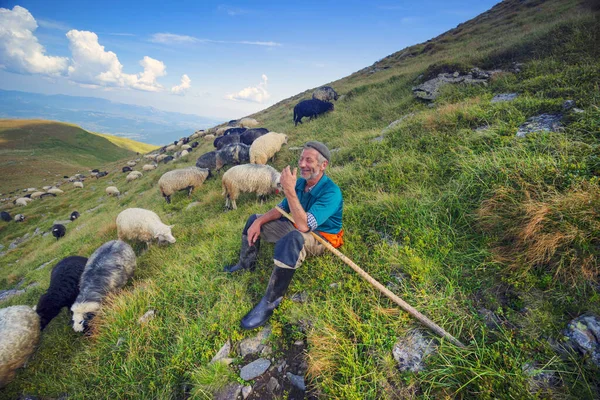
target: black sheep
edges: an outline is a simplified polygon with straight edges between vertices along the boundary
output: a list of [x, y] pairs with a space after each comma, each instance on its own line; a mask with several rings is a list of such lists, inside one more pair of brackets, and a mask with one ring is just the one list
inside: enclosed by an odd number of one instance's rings
[[195, 148], [199, 146], [199, 141], [198, 143], [197, 141], [192, 143], [189, 145], [193, 148]]
[[234, 119], [235, 120], [230, 120], [227, 125], [228, 126], [236, 126], [238, 121]]
[[77, 256], [70, 256], [59, 261], [52, 270], [49, 288], [40, 298], [36, 307], [36, 311], [40, 318], [40, 326], [42, 330], [46, 327], [49, 322], [58, 315], [63, 307], [70, 307], [75, 301], [79, 293], [79, 282], [88, 258]]
[[100, 172], [99, 169], [94, 169], [90, 172], [95, 172], [96, 173]]
[[173, 160], [175, 158], [172, 156], [168, 156], [166, 157], [162, 160], [165, 164]]
[[246, 131], [247, 129], [248, 128], [236, 127], [234, 128], [230, 128], [225, 131], [223, 135], [223, 136], [232, 135], [240, 135]]
[[70, 216], [70, 220], [73, 221], [78, 218], [79, 218], [80, 215], [81, 214], [76, 211], [73, 211]]
[[5, 211], [2, 211], [0, 214], [1, 219], [6, 222], [10, 222], [12, 219], [9, 213]]
[[250, 158], [249, 153], [250, 146], [246, 145], [242, 143], [237, 143], [235, 144], [231, 144], [224, 147], [218, 152], [220, 157], [224, 163], [224, 164], [237, 165], [244, 163], [248, 163]]
[[54, 224], [52, 228], [52, 234], [57, 240], [62, 237], [65, 236], [66, 231], [66, 227], [64, 225], [60, 224]]
[[231, 144], [240, 143], [240, 135], [238, 134], [231, 134], [233, 135], [224, 136], [216, 138], [213, 144], [216, 148], [218, 151], [227, 145]]
[[305, 117], [316, 118], [317, 116], [326, 112], [334, 110], [334, 106], [332, 103], [315, 99], [311, 99], [309, 100], [304, 100], [297, 104], [294, 108], [294, 122], [296, 127], [298, 123], [302, 123], [302, 118]]
[[42, 199], [46, 197], [56, 197], [56, 194], [52, 193], [42, 193], [44, 194], [40, 195], [40, 199]]
[[240, 142], [249, 146], [259, 137], [269, 132], [268, 129], [264, 128], [252, 128], [254, 129], [249, 129], [242, 133], [240, 137]]
[[190, 143], [188, 142], [190, 141], [189, 137], [185, 137], [182, 139], [183, 143], [184, 144]]
[[126, 166], [122, 168], [122, 171], [123, 173], [132, 171], [132, 168], [128, 166]]
[[107, 171], [105, 171], [97, 173], [96, 177], [97, 179], [105, 176], [109, 174], [108, 173]]
[[178, 142], [176, 139], [173, 143], [173, 145], [177, 145], [178, 143]]

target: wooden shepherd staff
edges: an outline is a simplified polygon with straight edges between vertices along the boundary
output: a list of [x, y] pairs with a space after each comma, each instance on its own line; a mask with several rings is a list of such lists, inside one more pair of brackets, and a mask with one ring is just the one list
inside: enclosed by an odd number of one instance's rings
[[[316, 233], [311, 231], [310, 233], [322, 244], [329, 250], [337, 256], [348, 265], [364, 279], [397, 304], [403, 309], [440, 336], [447, 339], [458, 347], [465, 348], [465, 345], [421, 313], [392, 292], [372, 277], [366, 272], [328, 242]], [[289, 220], [294, 223], [293, 217], [288, 213], [276, 206], [276, 209]]]

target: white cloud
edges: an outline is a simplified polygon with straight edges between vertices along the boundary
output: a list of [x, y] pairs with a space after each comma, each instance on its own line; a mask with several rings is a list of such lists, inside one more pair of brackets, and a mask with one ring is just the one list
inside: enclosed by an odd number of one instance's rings
[[226, 95], [224, 99], [247, 101], [251, 102], [262, 103], [269, 99], [270, 95], [267, 90], [267, 85], [268, 79], [264, 73], [261, 77], [263, 81], [255, 87], [248, 87], [243, 89], [237, 93]]
[[8, 71], [26, 74], [59, 75], [65, 72], [67, 67], [68, 59], [64, 57], [49, 56], [45, 55], [45, 48], [39, 43], [37, 38], [33, 33], [38, 27], [36, 21], [26, 8], [15, 6], [12, 10], [3, 8], [0, 8], [0, 68]]
[[179, 94], [183, 95], [191, 86], [191, 80], [186, 73], [181, 77], [181, 81], [180, 85], [173, 86], [171, 89], [171, 93], [175, 94]]
[[129, 87], [135, 89], [147, 91], [160, 91], [163, 87], [155, 80], [159, 77], [166, 75], [166, 68], [163, 62], [151, 58], [147, 56], [142, 59], [140, 63], [144, 70], [138, 74], [127, 74], [123, 72], [123, 66], [114, 52], [105, 50], [104, 46], [100, 45], [96, 34], [88, 31], [71, 30], [66, 35], [70, 42], [69, 46], [72, 53], [72, 61], [68, 69], [68, 75], [71, 80], [81, 84], [122, 87]]
[[225, 12], [226, 13], [230, 16], [234, 16], [247, 14], [251, 12], [248, 10], [230, 6], [226, 5], [219, 5], [217, 9], [219, 11]]
[[184, 44], [203, 43], [226, 44], [236, 44], [251, 45], [273, 47], [277, 47], [282, 46], [282, 44], [274, 41], [249, 41], [245, 40], [241, 41], [229, 41], [206, 39], [185, 35], [181, 35], [169, 33], [156, 33], [151, 36], [150, 41], [155, 43], [168, 44]]
[[52, 20], [48, 19], [36, 19], [37, 23], [40, 27], [48, 29], [52, 29], [64, 31], [68, 31], [70, 28], [66, 24], [59, 21]]

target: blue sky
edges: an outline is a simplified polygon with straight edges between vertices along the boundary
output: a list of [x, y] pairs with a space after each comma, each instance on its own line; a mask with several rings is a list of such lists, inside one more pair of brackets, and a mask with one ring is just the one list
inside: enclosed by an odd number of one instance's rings
[[106, 98], [114, 101], [151, 106], [161, 109], [224, 119], [236, 118], [255, 112], [290, 96], [348, 75], [402, 48], [428, 40], [492, 7], [497, 0], [439, 1], [312, 1], [240, 2], [184, 1], [180, 2], [148, 1], [0, 1], [0, 88], [50, 94], [65, 94]]

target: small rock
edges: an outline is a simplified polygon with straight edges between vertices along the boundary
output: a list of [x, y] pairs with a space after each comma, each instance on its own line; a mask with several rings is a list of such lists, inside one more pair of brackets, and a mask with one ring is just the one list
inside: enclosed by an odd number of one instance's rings
[[302, 340], [298, 340], [294, 342], [295, 347], [296, 346], [300, 346], [304, 345], [304, 341]]
[[250, 386], [244, 386], [242, 389], [242, 396], [244, 400], [252, 393], [252, 387]]
[[582, 354], [589, 356], [591, 360], [596, 366], [600, 367], [600, 318], [596, 315], [589, 313], [580, 316], [571, 321], [564, 332], [565, 337], [568, 341], [569, 345]]
[[287, 365], [287, 362], [284, 360], [280, 360], [277, 367], [278, 374], [279, 373], [281, 374], [283, 370], [284, 370]]
[[35, 236], [42, 233], [42, 229], [38, 227], [37, 227], [34, 232], [33, 235]]
[[501, 325], [501, 321], [499, 317], [494, 313], [492, 311], [485, 308], [481, 308], [477, 310], [477, 311], [479, 315], [484, 321], [487, 327], [491, 329], [496, 329], [500, 327]]
[[577, 113], [583, 113], [586, 112], [582, 109], [578, 108], [574, 108], [573, 107], [572, 112]]
[[186, 207], [186, 210], [189, 210], [201, 204], [201, 203], [196, 201], [191, 203]]
[[491, 103], [503, 102], [507, 102], [512, 101], [518, 97], [518, 93], [503, 93], [505, 94], [500, 94], [496, 95], [492, 98]]
[[15, 249], [18, 245], [19, 242], [16, 240], [10, 243], [8, 249], [9, 247], [9, 250]]
[[278, 380], [275, 377], [271, 376], [268, 383], [267, 384], [267, 388], [270, 392], [274, 392], [278, 390], [280, 385], [279, 384]]
[[42, 237], [45, 237], [49, 235], [51, 233], [47, 232], [43, 234]]
[[221, 348], [211, 360], [210, 363], [214, 363], [223, 359], [229, 356], [231, 349], [231, 342], [228, 340]]
[[380, 132], [381, 134], [380, 138], [381, 136], [383, 139], [383, 135], [406, 119], [406, 118], [410, 117], [414, 115], [414, 113], [410, 113], [406, 115], [405, 115], [398, 119], [392, 122], [385, 128]]
[[397, 363], [400, 371], [405, 372], [405, 371], [418, 372], [424, 369], [424, 359], [436, 350], [436, 347], [432, 339], [427, 339], [420, 331], [416, 330], [411, 332], [405, 337], [398, 340], [393, 349], [393, 356]]
[[242, 390], [242, 385], [235, 383], [230, 383], [216, 393], [215, 392], [214, 399], [217, 400], [236, 400], [240, 394]]
[[0, 301], [3, 301], [20, 294], [24, 293], [26, 291], [23, 289], [10, 289], [8, 290], [4, 290], [0, 291]]
[[40, 270], [47, 266], [48, 265], [52, 263], [57, 259], [55, 258], [51, 260], [45, 263], [44, 263], [35, 269], [36, 270]]
[[370, 140], [373, 142], [382, 142], [384, 139], [384, 137], [385, 136], [381, 135], [376, 137]]
[[337, 289], [339, 287], [339, 283], [333, 283], [328, 286], [333, 289]]
[[306, 391], [306, 387], [304, 378], [301, 376], [295, 375], [289, 372], [286, 375], [287, 377], [290, 381], [292, 385], [299, 389], [303, 391]]
[[261, 356], [266, 357], [270, 356], [273, 352], [273, 350], [271, 346], [264, 346], [264, 347], [260, 352]]
[[523, 372], [529, 377], [528, 384], [529, 388], [529, 392], [533, 394], [541, 390], [547, 390], [560, 385], [560, 380], [553, 371], [547, 371], [539, 370], [534, 363], [525, 363], [522, 368]]
[[575, 106], [575, 101], [573, 100], [567, 100], [563, 103], [562, 107], [564, 111], [567, 111], [573, 109]]
[[243, 380], [248, 381], [254, 379], [259, 376], [266, 372], [269, 367], [272, 363], [266, 359], [260, 358], [243, 367], [240, 371], [240, 376]]
[[155, 310], [148, 310], [144, 315], [139, 318], [138, 323], [141, 324], [146, 324], [147, 322], [155, 317]]
[[308, 300], [308, 295], [304, 290], [303, 292], [297, 293], [291, 296], [291, 300], [295, 302], [304, 303]]
[[532, 117], [530, 118], [518, 128], [516, 135], [518, 137], [524, 137], [528, 134], [534, 132], [541, 131], [552, 132], [556, 132], [560, 130], [562, 126], [560, 122], [562, 115], [560, 114], [541, 114], [541, 115]]
[[245, 339], [239, 345], [241, 357], [245, 357], [248, 355], [256, 354], [262, 351], [266, 347], [263, 343], [271, 334], [271, 327], [266, 327], [254, 337]]

